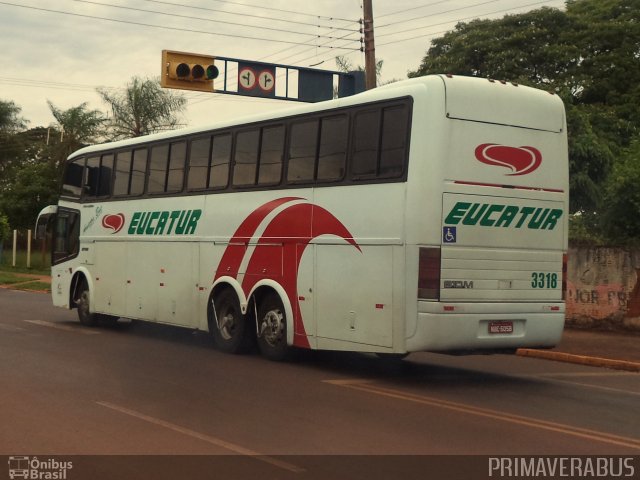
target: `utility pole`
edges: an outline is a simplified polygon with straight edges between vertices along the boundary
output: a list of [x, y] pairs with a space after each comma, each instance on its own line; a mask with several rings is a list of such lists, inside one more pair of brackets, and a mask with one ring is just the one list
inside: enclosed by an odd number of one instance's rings
[[365, 67], [365, 85], [367, 90], [372, 89], [376, 87], [376, 70], [375, 49], [374, 34], [373, 17], [372, 0], [363, 0], [363, 13], [364, 17], [363, 21], [364, 39]]

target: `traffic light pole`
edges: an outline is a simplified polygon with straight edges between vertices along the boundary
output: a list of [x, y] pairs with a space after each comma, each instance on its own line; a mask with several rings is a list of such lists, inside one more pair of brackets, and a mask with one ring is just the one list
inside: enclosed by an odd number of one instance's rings
[[376, 70], [375, 49], [374, 34], [373, 17], [372, 0], [363, 0], [363, 13], [364, 17], [363, 21], [364, 33], [365, 72], [365, 80], [366, 90], [376, 88]]

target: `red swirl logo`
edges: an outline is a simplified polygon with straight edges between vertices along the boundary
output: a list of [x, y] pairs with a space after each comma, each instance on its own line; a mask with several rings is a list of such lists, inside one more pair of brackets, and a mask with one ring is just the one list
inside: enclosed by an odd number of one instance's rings
[[111, 214], [105, 215], [102, 219], [102, 227], [113, 230], [113, 234], [117, 233], [123, 228], [125, 221], [125, 216], [121, 212], [117, 214]]
[[514, 147], [488, 143], [477, 146], [475, 150], [475, 155], [476, 159], [485, 164], [504, 167], [509, 169], [513, 172], [506, 175], [510, 176], [525, 175], [536, 170], [542, 164], [542, 154], [538, 149], [528, 146]]

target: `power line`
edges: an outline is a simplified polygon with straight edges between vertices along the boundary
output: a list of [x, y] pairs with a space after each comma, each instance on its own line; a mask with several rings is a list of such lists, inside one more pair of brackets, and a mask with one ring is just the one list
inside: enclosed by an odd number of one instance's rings
[[[261, 59], [258, 60], [265, 60], [269, 58], [280, 54], [285, 52], [286, 51], [296, 48], [299, 46], [303, 46], [311, 44], [314, 40], [309, 40], [305, 42], [304, 42], [299, 45], [293, 46], [288, 46], [283, 49], [273, 53], [261, 58]], [[345, 35], [345, 36], [337, 38], [337, 39], [330, 42], [328, 43], [333, 43], [334, 41], [343, 39], [344, 38], [349, 35]], [[277, 60], [280, 62], [283, 60]], [[329, 28], [327, 27], [321, 27], [324, 28]], [[288, 58], [290, 57], [285, 57]]]
[[[394, 12], [381, 15], [376, 15], [376, 19], [380, 20], [379, 19], [384, 17], [391, 16], [403, 13], [428, 7], [443, 3], [450, 1], [451, 0], [441, 0], [434, 2], [420, 6], [410, 8]], [[375, 27], [378, 28], [380, 27]]]
[[[76, 17], [102, 20], [116, 23], [120, 23], [146, 27], [176, 31], [180, 31], [192, 33], [198, 33], [210, 35], [253, 40], [257, 40], [269, 42], [299, 45], [301, 42], [290, 41], [278, 39], [251, 36], [234, 34], [228, 34], [191, 29], [174, 27], [130, 21], [116, 19], [69, 12], [30, 6], [21, 5], [8, 2], [0, 1], [0, 5], [5, 5], [50, 13], [62, 14]], [[355, 48], [341, 48], [344, 50], [359, 50]], [[324, 47], [330, 49], [335, 47]]]
[[217, 23], [226, 24], [248, 28], [258, 28], [262, 30], [266, 30], [301, 35], [311, 36], [317, 38], [335, 38], [330, 36], [322, 36], [311, 33], [286, 30], [273, 27], [248, 25], [249, 24], [220, 20], [176, 14], [136, 8], [97, 2], [89, 0], [71, 0], [76, 2], [89, 4], [126, 10], [161, 15], [170, 17], [179, 18]]
[[[390, 33], [378, 36], [385, 36], [398, 34], [430, 27], [442, 25], [450, 23], [455, 23], [487, 16], [506, 12], [553, 2], [558, 0], [544, 0], [528, 4], [495, 11], [480, 15], [475, 15], [463, 18], [433, 24], [399, 32]], [[377, 45], [380, 46], [384, 46], [396, 43], [402, 42], [449, 32], [451, 29], [442, 31], [428, 33], [407, 38], [390, 41]]]
[[[475, 7], [497, 2], [502, 0], [488, 0], [486, 1], [466, 6], [448, 10], [440, 12], [433, 14], [424, 15], [419, 17], [415, 17], [410, 19], [402, 20], [397, 21], [386, 24], [380, 26], [376, 26], [376, 30], [401, 23], [407, 23], [416, 20], [418, 20], [457, 11], [464, 10]], [[376, 37], [380, 37], [385, 35], [380, 35], [376, 34]]]
[[[291, 23], [309, 26], [320, 26], [316, 23], [304, 22], [288, 19], [244, 13], [238, 13], [205, 7], [193, 6], [159, 0], [143, 0], [145, 1], [160, 4], [178, 7], [226, 14], [246, 17], [250, 17], [269, 20], [272, 21], [274, 20], [289, 23]], [[342, 20], [344, 19], [336, 19], [328, 17], [323, 17], [312, 15], [311, 16], [319, 19], [323, 18], [327, 20]], [[282, 10], [284, 12], [297, 14], [297, 12]], [[345, 20], [353, 23], [357, 22], [354, 20]], [[243, 5], [238, 3], [232, 2], [235, 4]], [[344, 31], [344, 28], [340, 29]]]
[[78, 91], [89, 91], [94, 90], [98, 87], [108, 89], [120, 89], [123, 87], [111, 87], [99, 85], [93, 85], [57, 82], [47, 81], [31, 80], [22, 78], [8, 77], [0, 77], [0, 84], [27, 87], [37, 87], [41, 88], [44, 87], [54, 89], [60, 89]]
[[[212, 0], [210, 1], [221, 3], [227, 3], [233, 5], [238, 5], [242, 7], [255, 8], [260, 8], [264, 10], [271, 10], [277, 12], [288, 13], [292, 13], [295, 15], [301, 15], [309, 17], [320, 18], [327, 20], [343, 20], [347, 22], [352, 22], [353, 20], [345, 18], [334, 17], [330, 17], [303, 12], [297, 12], [293, 10], [287, 10], [280, 8], [270, 7], [266, 7], [262, 5], [252, 5], [247, 3], [233, 2], [229, 0]], [[143, 0], [146, 2], [163, 3], [168, 5], [172, 5], [189, 8], [196, 8], [200, 10], [212, 10], [205, 7], [198, 7], [168, 2], [164, 2], [159, 0]], [[245, 15], [243, 14], [233, 14], [236, 15]]]

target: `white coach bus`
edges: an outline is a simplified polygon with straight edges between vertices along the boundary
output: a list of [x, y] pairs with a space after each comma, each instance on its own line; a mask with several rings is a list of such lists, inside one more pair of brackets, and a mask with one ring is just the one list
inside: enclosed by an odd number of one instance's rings
[[40, 212], [39, 224], [53, 214], [52, 295], [55, 306], [77, 308], [80, 321], [87, 325], [127, 318], [176, 325], [210, 332], [217, 348], [229, 352], [241, 352], [257, 341], [260, 351], [271, 359], [282, 359], [291, 347], [375, 352], [402, 355], [411, 352], [512, 351], [519, 347], [553, 347], [563, 331], [568, 215], [568, 158], [564, 107], [557, 95], [505, 82], [445, 75], [410, 79], [350, 97], [232, 121], [83, 148], [68, 157], [60, 201]]

